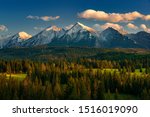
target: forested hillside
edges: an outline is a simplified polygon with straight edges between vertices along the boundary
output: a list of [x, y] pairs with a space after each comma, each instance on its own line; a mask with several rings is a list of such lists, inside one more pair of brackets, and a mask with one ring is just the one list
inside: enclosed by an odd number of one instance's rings
[[[0, 64], [0, 99], [35, 99], [33, 100], [40, 99], [38, 100], [47, 99], [58, 99], [62, 100], [87, 99], [91, 100], [108, 99], [127, 99], [131, 100], [136, 99], [150, 99], [150, 55], [148, 50], [135, 49], [107, 49], [85, 48], [68, 48], [44, 47], [34, 48], [10, 49], [0, 50], [0, 57], [1, 55]], [[14, 77], [14, 74], [20, 74], [16, 77]]]

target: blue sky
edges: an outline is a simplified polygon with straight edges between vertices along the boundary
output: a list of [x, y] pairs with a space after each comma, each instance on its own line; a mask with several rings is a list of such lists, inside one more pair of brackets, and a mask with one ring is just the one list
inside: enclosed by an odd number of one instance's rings
[[[119, 30], [130, 32], [136, 32], [142, 30], [144, 30], [148, 32], [150, 31], [150, 0], [0, 0], [0, 34], [10, 34], [8, 33], [14, 34], [20, 31], [24, 31], [31, 34], [35, 34], [37, 33], [42, 29], [48, 27], [52, 25], [56, 25], [60, 27], [65, 27], [69, 25], [73, 24], [76, 22], [80, 22], [84, 24], [94, 28], [98, 30], [102, 30], [109, 26], [115, 27]], [[107, 18], [102, 16], [102, 14], [108, 15], [107, 16]], [[121, 16], [120, 20], [115, 19], [116, 17], [120, 17]], [[131, 19], [127, 17], [129, 17], [130, 15]], [[116, 14], [118, 15], [113, 15]]]

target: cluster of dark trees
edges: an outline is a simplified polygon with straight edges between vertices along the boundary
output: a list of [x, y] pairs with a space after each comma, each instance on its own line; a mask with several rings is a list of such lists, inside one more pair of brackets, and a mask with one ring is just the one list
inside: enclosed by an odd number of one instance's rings
[[[142, 59], [137, 59], [131, 60], [133, 59], [115, 60], [101, 60], [92, 58], [83, 58], [74, 60], [70, 60], [64, 59], [63, 60], [59, 59], [43, 62], [39, 61], [25, 60], [16, 60], [18, 59], [10, 60], [0, 60], [0, 99], [24, 99], [28, 100], [37, 99], [39, 100], [44, 99], [58, 99], [62, 100], [71, 99], [71, 100], [76, 99], [88, 99], [92, 100], [107, 99], [150, 99], [150, 59], [146, 57]], [[6, 77], [6, 72], [7, 74], [16, 73], [26, 73], [27, 77], [22, 81], [15, 79]], [[137, 68], [140, 70], [141, 74], [135, 72]], [[126, 95], [126, 98], [123, 96]]]

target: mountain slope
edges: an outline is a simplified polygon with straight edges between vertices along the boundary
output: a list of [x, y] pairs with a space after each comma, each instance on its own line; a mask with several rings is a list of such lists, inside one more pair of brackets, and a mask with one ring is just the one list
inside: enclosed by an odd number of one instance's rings
[[56, 26], [49, 27], [45, 29], [36, 35], [32, 37], [32, 36], [24, 32], [20, 32], [13, 36], [8, 37], [10, 38], [1, 39], [0, 42], [0, 47], [3, 48], [22, 47], [29, 47], [45, 45], [54, 46], [65, 46], [84, 47], [88, 47], [107, 48], [145, 48], [150, 49], [150, 33], [149, 33], [142, 31], [136, 34], [130, 34], [124, 35], [122, 34], [118, 31], [112, 28], [108, 28], [103, 31], [100, 33], [93, 29], [78, 22], [75, 25], [68, 30], [64, 30], [63, 28], [59, 28]]
[[44, 45], [50, 43], [51, 43], [53, 39], [55, 39], [60, 38], [63, 34], [64, 36], [65, 30], [64, 29], [56, 27], [57, 26], [54, 26], [47, 28], [38, 34], [34, 36], [28, 40], [23, 43], [22, 46], [27, 46], [25, 47], [32, 46]]
[[96, 41], [98, 38], [97, 34], [95, 30], [82, 24], [78, 22], [74, 25], [74, 26], [65, 33], [61, 38], [57, 39], [57, 41], [55, 40], [51, 43], [54, 45], [62, 45], [77, 46], [86, 46], [95, 47], [96, 45]]
[[102, 47], [107, 48], [120, 48], [118, 47], [123, 48], [136, 48], [140, 46], [138, 45], [132, 40], [127, 37], [128, 36], [123, 35], [116, 30], [112, 28], [107, 28], [107, 29], [100, 33], [99, 40], [100, 44], [101, 42]]
[[129, 39], [131, 39], [135, 41], [135, 43], [140, 44], [142, 48], [145, 48], [150, 49], [150, 33], [144, 32], [146, 31], [143, 31], [139, 32], [135, 34], [131, 34], [127, 35]]
[[21, 43], [27, 40], [32, 37], [31, 35], [26, 33], [27, 32], [20, 32], [16, 34], [7, 38], [2, 40], [3, 41], [2, 44], [3, 42], [2, 47], [5, 48], [16, 47], [21, 46]]

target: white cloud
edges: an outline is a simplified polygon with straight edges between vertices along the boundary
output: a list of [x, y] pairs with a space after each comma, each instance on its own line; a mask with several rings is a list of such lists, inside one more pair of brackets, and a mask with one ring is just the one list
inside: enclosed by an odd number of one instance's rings
[[95, 24], [94, 26], [98, 28], [98, 25], [100, 29], [103, 30], [104, 30], [110, 27], [118, 31], [123, 34], [127, 34], [127, 32], [124, 28], [124, 27], [118, 24], [112, 23], [106, 23], [103, 25]]
[[149, 28], [144, 24], [142, 24], [140, 25], [141, 29], [142, 29], [147, 32], [150, 33], [150, 28]]
[[30, 15], [26, 17], [29, 19], [34, 19], [39, 20], [41, 18], [38, 16], [34, 16]]
[[38, 16], [34, 16], [30, 15], [26, 17], [29, 19], [37, 20], [50, 21], [56, 20], [60, 18], [60, 16], [54, 16], [56, 17], [50, 16], [40, 16], [42, 17]]
[[131, 29], [137, 30], [139, 28], [137, 26], [131, 23], [129, 23], [128, 22], [127, 27]]
[[90, 9], [88, 10], [87, 10], [83, 12], [78, 14], [79, 17], [81, 18], [90, 19], [103, 20], [107, 20], [109, 16], [108, 14], [103, 11], [97, 11]]
[[60, 18], [60, 16], [54, 16], [56, 17], [48, 16], [44, 16], [39, 18], [42, 19], [44, 21], [49, 21], [56, 20]]
[[90, 9], [88, 10], [86, 10], [81, 13], [78, 13], [79, 18], [90, 19], [105, 21], [112, 22], [128, 22], [133, 21], [139, 18], [143, 20], [150, 20], [150, 15], [144, 15], [136, 11], [122, 14], [120, 13], [107, 13], [103, 11], [97, 11]]
[[71, 24], [67, 26], [64, 28], [68, 30], [70, 29], [75, 25]]
[[0, 25], [0, 31], [8, 31], [8, 28], [4, 25]]
[[25, 32], [19, 32], [19, 34], [20, 38], [26, 40], [24, 39], [28, 39], [32, 37], [32, 35], [28, 34]]
[[34, 27], [34, 30], [38, 30], [41, 31], [45, 29], [42, 27]]

